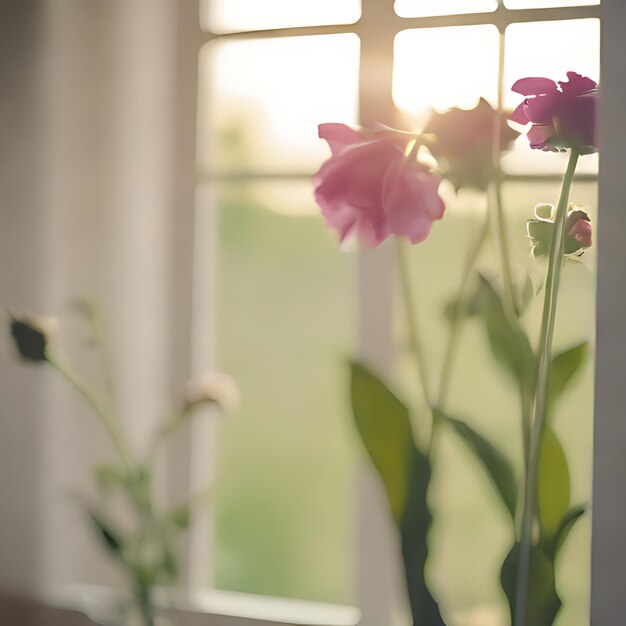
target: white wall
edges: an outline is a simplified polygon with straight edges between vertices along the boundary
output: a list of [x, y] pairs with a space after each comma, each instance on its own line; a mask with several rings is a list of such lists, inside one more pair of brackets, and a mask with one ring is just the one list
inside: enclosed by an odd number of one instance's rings
[[[135, 446], [144, 447], [152, 424], [168, 409], [188, 375], [193, 206], [195, 99], [195, 64], [181, 78], [178, 33], [181, 12], [195, 3], [170, 0], [57, 0], [53, 2], [22, 0], [0, 3], [0, 212], [0, 302], [13, 311], [51, 312], [62, 319], [61, 343], [86, 376], [97, 377], [98, 367], [70, 301], [87, 293], [101, 301], [110, 319], [120, 390], [121, 413]], [[51, 371], [14, 364], [10, 348], [3, 339], [0, 361], [0, 588], [27, 593], [47, 593], [52, 586], [68, 582], [103, 582], [111, 579], [76, 504], [62, 494], [75, 489], [92, 489], [86, 469], [98, 458], [105, 458], [112, 452], [89, 411]], [[188, 472], [179, 467], [173, 488], [184, 491]], [[176, 121], [184, 115], [186, 123], [180, 131]]]

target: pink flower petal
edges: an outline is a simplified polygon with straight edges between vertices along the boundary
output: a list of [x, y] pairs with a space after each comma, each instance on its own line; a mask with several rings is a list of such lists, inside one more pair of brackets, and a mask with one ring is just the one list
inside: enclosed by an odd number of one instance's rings
[[551, 125], [533, 125], [527, 135], [532, 149], [544, 149], [548, 140], [555, 134], [555, 128]]
[[575, 238], [583, 247], [590, 247], [592, 244], [592, 226], [590, 222], [584, 219], [579, 219], [570, 230], [569, 234]]
[[406, 236], [414, 243], [418, 243], [427, 238], [432, 226], [432, 222], [439, 219], [443, 216], [444, 206], [438, 194], [439, 178], [422, 169], [412, 160], [407, 157], [389, 166], [383, 186], [383, 207], [386, 214], [389, 228], [393, 234]]
[[552, 123], [553, 117], [558, 104], [560, 94], [554, 93], [555, 94], [543, 95], [527, 98], [524, 103], [526, 116], [531, 123], [543, 125]]
[[327, 141], [333, 154], [335, 154], [346, 146], [362, 141], [360, 134], [355, 130], [344, 124], [338, 123], [327, 123], [318, 125], [318, 131], [319, 137]]
[[512, 87], [512, 91], [519, 93], [525, 96], [547, 94], [555, 93], [558, 90], [555, 82], [547, 78], [539, 77], [528, 77], [516, 81]]
[[564, 94], [572, 96], [577, 96], [585, 94], [597, 89], [597, 83], [591, 79], [583, 76], [575, 72], [567, 72], [568, 80], [558, 82]]
[[516, 122], [520, 124], [526, 125], [529, 121], [525, 111], [525, 102], [522, 102], [509, 117], [508, 119], [512, 121]]
[[361, 219], [357, 222], [355, 230], [362, 245], [366, 248], [373, 248], [377, 246], [387, 239], [391, 233], [390, 232], [384, 219], [376, 220]]

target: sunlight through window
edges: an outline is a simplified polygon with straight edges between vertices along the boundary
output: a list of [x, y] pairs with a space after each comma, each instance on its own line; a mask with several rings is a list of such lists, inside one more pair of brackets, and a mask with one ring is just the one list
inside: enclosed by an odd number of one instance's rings
[[504, 3], [507, 8], [514, 9], [541, 8], [567, 7], [578, 6], [596, 5], [600, 4], [600, 0], [504, 0]]
[[239, 170], [300, 172], [314, 171], [327, 154], [327, 148], [317, 138], [317, 125], [322, 121], [338, 121], [353, 125], [357, 124], [359, 41], [355, 34], [261, 40], [218, 42], [208, 44], [201, 53], [201, 103], [199, 155], [201, 167], [205, 170]]
[[469, 13], [494, 11], [498, 4], [497, 0], [396, 0], [395, 5], [395, 10], [398, 15], [402, 17], [415, 17]]
[[441, 111], [454, 106], [471, 109], [482, 96], [495, 105], [497, 97], [498, 47], [498, 33], [495, 27], [488, 25], [407, 30], [398, 34], [395, 41], [393, 94], [394, 100], [410, 122], [419, 128], [425, 121], [431, 108]]
[[220, 33], [241, 30], [256, 30], [330, 24], [347, 24], [356, 22], [361, 14], [360, 0], [317, 0], [313, 2], [306, 2], [290, 0], [202, 0], [201, 5], [201, 21], [204, 27], [211, 31]]

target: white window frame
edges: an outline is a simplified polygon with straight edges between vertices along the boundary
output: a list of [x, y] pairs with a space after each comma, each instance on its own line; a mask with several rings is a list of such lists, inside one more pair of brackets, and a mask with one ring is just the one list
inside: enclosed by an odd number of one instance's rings
[[[224, 34], [202, 33], [202, 43], [217, 39], [267, 38], [309, 35], [356, 33], [360, 39], [359, 121], [364, 127], [379, 121], [393, 125], [397, 114], [392, 99], [393, 43], [396, 34], [404, 29], [493, 24], [500, 32], [500, 57], [498, 106], [502, 106], [504, 31], [512, 23], [593, 18], [601, 18], [602, 28], [601, 64], [602, 70], [601, 128], [602, 146], [599, 180], [600, 215], [598, 233], [598, 274], [595, 430], [594, 459], [593, 536], [591, 619], [598, 626], [622, 626], [623, 616], [623, 580], [626, 546], [622, 533], [626, 526], [626, 497], [617, 497], [625, 470], [626, 424], [621, 408], [626, 406], [626, 386], [619, 378], [626, 369], [626, 336], [622, 330], [626, 314], [626, 273], [623, 268], [626, 213], [622, 207], [626, 192], [626, 179], [621, 168], [620, 149], [626, 145], [626, 125], [622, 122], [626, 105], [626, 82], [623, 69], [626, 4], [621, 0], [603, 0], [601, 5], [536, 9], [508, 9], [501, 3], [495, 12], [412, 18], [397, 17], [391, 1], [362, 0], [362, 15], [356, 24], [298, 27]], [[356, 571], [357, 596], [362, 626], [377, 626], [394, 623], [401, 581], [395, 539], [377, 483], [367, 468], [361, 468], [358, 479], [358, 541]], [[360, 325], [358, 354], [381, 371], [390, 371], [394, 357], [391, 334], [393, 258], [388, 247], [359, 253]], [[191, 539], [191, 587], [206, 585], [211, 541], [205, 537], [211, 527], [206, 523]], [[199, 173], [200, 182], [263, 178], [256, 172]], [[532, 181], [557, 179], [550, 175], [523, 176], [507, 175], [503, 179]], [[201, 321], [203, 326], [210, 317], [212, 297], [204, 295]], [[296, 174], [271, 174], [271, 179], [309, 179], [311, 172]], [[188, 60], [197, 70], [197, 52], [190, 44]], [[203, 353], [213, 346], [211, 330], [201, 346]], [[212, 276], [197, 283], [211, 291]], [[194, 467], [201, 477], [207, 477], [207, 466]], [[597, 180], [595, 175], [578, 175], [577, 180]], [[215, 223], [215, 206], [207, 219]], [[198, 15], [196, 5], [187, 16]], [[204, 247], [209, 229], [203, 229]], [[251, 623], [242, 617], [241, 626]], [[236, 604], [237, 594], [229, 594]]]

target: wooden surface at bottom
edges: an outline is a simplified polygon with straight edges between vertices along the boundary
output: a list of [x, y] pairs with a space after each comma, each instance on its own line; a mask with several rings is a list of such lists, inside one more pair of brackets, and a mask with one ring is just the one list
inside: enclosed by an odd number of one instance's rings
[[94, 623], [85, 616], [77, 612], [61, 610], [43, 606], [27, 599], [4, 596], [0, 595], [0, 626], [94, 626]]

